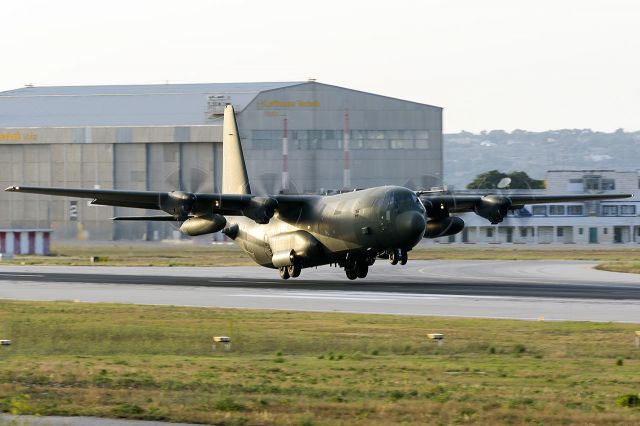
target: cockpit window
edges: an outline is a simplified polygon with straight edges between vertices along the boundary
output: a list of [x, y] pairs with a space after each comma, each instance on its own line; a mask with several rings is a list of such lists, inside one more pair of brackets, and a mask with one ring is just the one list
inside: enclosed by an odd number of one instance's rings
[[409, 192], [398, 192], [400, 193], [396, 193], [396, 201], [399, 207], [403, 207], [408, 208], [412, 207], [415, 203], [415, 200], [411, 197], [415, 195], [414, 194]]

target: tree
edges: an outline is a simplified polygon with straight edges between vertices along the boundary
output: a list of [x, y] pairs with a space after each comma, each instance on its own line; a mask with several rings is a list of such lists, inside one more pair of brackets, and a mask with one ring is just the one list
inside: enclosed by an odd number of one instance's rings
[[508, 186], [509, 189], [545, 189], [545, 182], [542, 180], [537, 180], [529, 177], [527, 173], [523, 171], [513, 171], [508, 174], [497, 170], [491, 170], [477, 175], [472, 182], [467, 185], [467, 189], [493, 189], [497, 188], [499, 182], [505, 178], [510, 178], [511, 182]]

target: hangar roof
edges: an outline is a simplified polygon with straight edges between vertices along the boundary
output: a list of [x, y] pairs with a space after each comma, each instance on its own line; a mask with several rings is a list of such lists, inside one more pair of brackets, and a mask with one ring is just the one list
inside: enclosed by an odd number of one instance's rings
[[305, 83], [303, 82], [267, 82], [265, 83], [217, 83], [195, 84], [119, 85], [26, 87], [0, 92], [0, 127], [134, 126], [149, 125], [194, 125], [211, 123], [207, 119], [207, 102], [209, 96], [215, 96], [234, 105], [240, 110], [252, 101], [260, 92]]
[[0, 92], [0, 96], [83, 96], [106, 95], [133, 95], [156, 94], [191, 94], [214, 93], [258, 93], [262, 91], [299, 84], [303, 82], [262, 82], [250, 83], [213, 83], [191, 84], [155, 84], [133, 85], [107, 85], [85, 86], [28, 86], [8, 91]]
[[0, 128], [69, 127], [104, 126], [175, 126], [220, 124], [219, 116], [225, 104], [232, 104], [239, 113], [262, 92], [288, 87], [309, 84], [317, 84], [325, 87], [342, 89], [373, 96], [405, 102], [432, 108], [441, 108], [432, 106], [311, 81], [294, 82], [215, 83], [195, 84], [112, 85], [82, 86], [31, 86], [0, 92]]

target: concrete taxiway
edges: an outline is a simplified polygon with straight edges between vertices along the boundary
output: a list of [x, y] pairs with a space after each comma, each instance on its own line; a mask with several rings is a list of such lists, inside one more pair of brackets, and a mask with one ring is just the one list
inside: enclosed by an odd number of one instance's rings
[[328, 267], [304, 270], [301, 278], [284, 281], [277, 278], [277, 271], [258, 267], [185, 267], [58, 267], [0, 266], [0, 298], [26, 300], [76, 300], [86, 302], [108, 302], [215, 307], [319, 311], [528, 319], [610, 321], [640, 323], [640, 276], [594, 270], [595, 262], [564, 261], [412, 261], [404, 267], [377, 261], [365, 280], [348, 281], [341, 269]]

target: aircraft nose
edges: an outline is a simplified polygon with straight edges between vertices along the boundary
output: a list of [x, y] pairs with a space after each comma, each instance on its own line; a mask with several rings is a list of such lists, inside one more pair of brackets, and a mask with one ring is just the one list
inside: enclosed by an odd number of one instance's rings
[[401, 214], [397, 217], [397, 230], [400, 238], [406, 247], [414, 247], [422, 238], [425, 231], [426, 221], [423, 215], [417, 211], [408, 211]]

